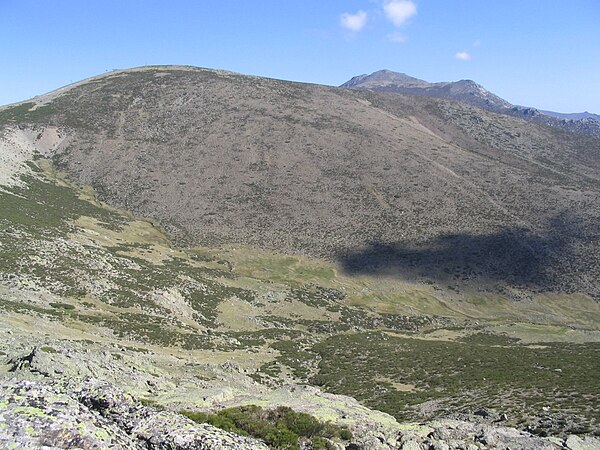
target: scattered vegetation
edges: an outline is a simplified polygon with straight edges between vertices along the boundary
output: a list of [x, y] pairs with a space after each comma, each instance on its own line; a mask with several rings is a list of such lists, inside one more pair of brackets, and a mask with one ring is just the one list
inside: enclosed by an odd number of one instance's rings
[[49, 305], [54, 308], [59, 309], [70, 310], [74, 310], [75, 308], [75, 306], [70, 304], [58, 302], [50, 302]]
[[31, 102], [27, 102], [22, 104], [8, 107], [6, 109], [0, 110], [0, 126], [16, 123], [28, 122], [33, 123], [45, 122], [54, 113], [53, 108], [49, 105], [45, 105], [34, 108], [35, 104]]
[[330, 439], [340, 439], [349, 442], [352, 438], [352, 432], [344, 427], [322, 422], [308, 414], [296, 412], [290, 408], [281, 406], [274, 409], [264, 409], [259, 406], [251, 405], [221, 410], [214, 414], [209, 414], [200, 412], [182, 411], [181, 413], [198, 423], [208, 423], [221, 429], [243, 435], [248, 435], [264, 440], [272, 449], [299, 450], [301, 441], [310, 441], [312, 449], [331, 449]]
[[59, 351], [52, 347], [48, 346], [42, 346], [40, 349], [40, 351], [47, 353], [59, 353]]
[[[158, 250], [152, 241], [128, 241], [126, 231], [132, 218], [83, 198], [80, 191], [64, 182], [52, 182], [34, 163], [35, 175], [22, 178], [25, 185], [0, 190], [0, 278], [33, 290], [45, 290], [66, 300], [34, 303], [1, 297], [0, 309], [70, 323], [87, 324], [111, 330], [117, 337], [138, 343], [197, 350], [269, 352], [269, 359], [250, 377], [271, 384], [295, 381], [317, 384], [332, 392], [350, 395], [368, 405], [403, 419], [427, 418], [490, 406], [507, 413], [514, 425], [523, 426], [542, 414], [567, 415], [573, 417], [560, 426], [571, 432], [597, 430], [600, 416], [593, 406], [600, 403], [599, 362], [600, 344], [546, 344], [541, 348], [526, 347], [513, 338], [485, 331], [483, 327], [452, 342], [401, 337], [393, 332], [423, 337], [422, 333], [443, 327], [449, 330], [454, 322], [438, 317], [400, 315], [393, 309], [370, 307], [368, 294], [351, 301], [331, 279], [334, 275], [328, 268], [301, 264], [295, 258], [284, 258], [283, 264], [263, 256], [267, 266], [262, 273], [253, 261], [240, 264], [223, 259], [222, 254], [196, 251], [176, 251], [167, 246]], [[265, 439], [273, 448], [297, 448], [300, 439], [310, 439], [314, 448], [326, 448], [326, 438], [349, 439], [349, 432], [286, 409], [269, 410], [244, 406], [209, 415], [187, 413], [197, 420]], [[250, 329], [220, 328], [218, 313], [221, 303], [233, 298], [254, 309]], [[285, 307], [292, 304], [324, 314], [308, 316]], [[394, 302], [434, 302], [430, 297], [412, 299], [394, 298]], [[88, 230], [77, 224], [82, 217], [93, 219]], [[472, 300], [468, 307], [486, 307], [485, 300]], [[268, 278], [270, 269], [276, 274], [274, 284]], [[55, 349], [44, 347], [39, 350], [50, 353]], [[161, 258], [151, 258], [158, 251], [162, 251]]]
[[[514, 420], [538, 416], [540, 412], [577, 417], [570, 426], [572, 432], [582, 431], [600, 420], [600, 414], [594, 406], [600, 403], [600, 378], [591, 375], [600, 371], [600, 343], [574, 344], [548, 343], [538, 348], [517, 345], [509, 338], [479, 334], [459, 342], [403, 338], [380, 332], [368, 332], [334, 336], [316, 345], [311, 349], [319, 355], [318, 373], [311, 381], [330, 391], [352, 396], [375, 408], [389, 413], [401, 420], [423, 418], [475, 410], [482, 407], [490, 407], [505, 412]], [[428, 409], [421, 406], [431, 401]], [[415, 386], [407, 390], [405, 386]]]

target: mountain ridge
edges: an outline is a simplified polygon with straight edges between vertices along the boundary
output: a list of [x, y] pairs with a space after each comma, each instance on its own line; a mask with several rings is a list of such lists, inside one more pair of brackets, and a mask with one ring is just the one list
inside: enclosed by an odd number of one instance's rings
[[513, 105], [488, 91], [472, 80], [461, 80], [454, 82], [442, 82], [430, 83], [424, 80], [415, 78], [403, 73], [399, 73], [384, 69], [371, 74], [353, 78], [339, 87], [367, 89], [400, 93], [410, 95], [429, 96], [439, 98], [444, 98], [462, 101], [491, 110], [496, 112], [503, 108], [509, 108]]
[[[234, 242], [339, 259], [349, 271], [362, 270], [360, 252], [364, 251], [364, 264], [387, 270], [398, 264], [414, 276], [444, 280], [446, 275], [425, 270], [440, 248], [446, 247], [447, 270], [472, 272], [465, 279], [509, 280], [522, 287], [548, 284], [547, 264], [563, 251], [566, 244], [554, 235], [560, 232], [577, 242], [593, 230], [591, 224], [576, 230], [555, 231], [561, 213], [573, 214], [572, 188], [589, 203], [597, 188], [598, 142], [547, 131], [531, 124], [445, 100], [380, 94], [239, 75], [203, 69], [152, 67], [107, 74], [55, 95], [51, 100], [2, 111], [7, 124], [13, 111], [22, 120], [69, 128], [74, 131], [53, 154], [54, 161], [79, 183], [92, 185], [103, 200], [159, 221], [183, 241], [206, 245]], [[498, 254], [500, 241], [510, 243], [512, 251], [535, 264], [526, 277], [516, 275], [508, 254]], [[483, 236], [490, 236], [486, 245], [500, 263], [476, 255]], [[554, 215], [545, 206], [548, 182], [556, 188]], [[385, 249], [390, 262], [370, 260], [371, 247]], [[499, 160], [514, 172], [511, 180], [493, 160]], [[580, 210], [586, 216], [598, 213], [593, 209]], [[552, 289], [567, 288], [560, 280]], [[524, 175], [539, 181], [524, 183]], [[489, 177], [496, 177], [497, 184], [489, 185]]]
[[454, 82], [440, 82], [432, 83], [412, 77], [403, 73], [399, 73], [388, 70], [380, 70], [368, 75], [364, 74], [353, 78], [339, 86], [343, 88], [362, 89], [383, 92], [392, 92], [410, 95], [424, 96], [457, 100], [495, 112], [513, 116], [544, 125], [572, 132], [582, 133], [598, 137], [600, 133], [600, 116], [589, 113], [581, 113], [567, 114], [544, 111], [529, 107], [514, 105], [487, 90], [477, 83], [471, 80], [461, 80]]
[[588, 118], [596, 120], [600, 120], [600, 115], [592, 113], [586, 111], [579, 113], [562, 113], [553, 111], [543, 110], [539, 110], [544, 114], [560, 118], [571, 120], [575, 120], [588, 119]]

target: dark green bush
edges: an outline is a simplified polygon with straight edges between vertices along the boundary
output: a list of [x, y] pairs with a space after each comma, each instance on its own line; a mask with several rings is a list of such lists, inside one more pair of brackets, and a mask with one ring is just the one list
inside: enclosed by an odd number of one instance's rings
[[274, 412], [278, 417], [280, 415], [278, 423], [282, 423], [287, 428], [300, 436], [309, 437], [320, 435], [325, 429], [325, 425], [317, 420], [315, 417], [305, 413], [298, 413], [287, 407], [278, 407]]
[[59, 309], [70, 310], [74, 310], [75, 308], [76, 307], [70, 304], [58, 302], [51, 302], [49, 305], [54, 308]]
[[349, 441], [352, 440], [353, 436], [352, 432], [348, 429], [346, 428], [344, 428], [340, 430], [340, 432], [339, 436], [341, 439]]
[[181, 411], [182, 414], [199, 423], [208, 423], [221, 429], [243, 435], [249, 435], [264, 440], [272, 449], [283, 450], [299, 450], [299, 439], [309, 439], [312, 443], [312, 447], [316, 450], [324, 450], [330, 447], [326, 438], [340, 438], [344, 440], [352, 440], [352, 433], [347, 429], [328, 423], [324, 423], [309, 414], [296, 412], [288, 407], [281, 406], [271, 410], [267, 410], [255, 405], [249, 405], [233, 408], [225, 409], [213, 414], [199, 412]]

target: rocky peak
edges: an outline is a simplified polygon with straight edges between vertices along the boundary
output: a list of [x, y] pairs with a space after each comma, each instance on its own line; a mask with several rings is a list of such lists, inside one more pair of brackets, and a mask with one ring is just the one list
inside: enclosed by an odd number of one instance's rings
[[398, 86], [426, 86], [430, 84], [425, 81], [408, 75], [404, 73], [395, 72], [390, 70], [384, 69], [375, 72], [354, 77], [350, 80], [342, 85], [340, 86], [345, 88], [372, 86], [373, 87], [380, 87], [393, 85]]
[[483, 109], [516, 117], [548, 126], [591, 136], [600, 137], [600, 116], [586, 112], [582, 113], [568, 114], [557, 113], [549, 111], [541, 111], [531, 107], [516, 106], [487, 90], [475, 81], [467, 79], [453, 82], [444, 82], [432, 83], [412, 77], [404, 73], [399, 73], [388, 70], [380, 70], [369, 75], [365, 74], [353, 78], [339, 87], [384, 92], [392, 92], [401, 94], [457, 100]]
[[366, 90], [394, 92], [404, 94], [442, 98], [462, 101], [477, 106], [496, 111], [502, 108], [508, 108], [513, 107], [510, 103], [493, 94], [474, 81], [469, 79], [449, 82], [430, 83], [426, 81], [412, 77], [404, 73], [400, 73], [387, 70], [381, 70], [368, 75], [363, 75], [355, 77], [340, 87]]
[[452, 83], [448, 83], [451, 85], [457, 90], [463, 89], [466, 90], [482, 90], [486, 92], [490, 92], [486, 90], [481, 86], [481, 85], [472, 80], [464, 79], [466, 80], [460, 80], [456, 82]]

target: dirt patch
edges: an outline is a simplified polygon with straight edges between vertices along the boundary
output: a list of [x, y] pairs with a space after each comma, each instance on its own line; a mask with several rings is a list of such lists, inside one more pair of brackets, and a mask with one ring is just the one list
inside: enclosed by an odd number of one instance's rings
[[2, 131], [0, 137], [0, 185], [9, 186], [14, 186], [21, 185], [20, 176], [33, 173], [31, 168], [25, 163], [32, 159], [35, 153], [47, 154], [59, 148], [64, 139], [64, 135], [57, 128], [51, 127], [39, 129], [31, 129], [9, 128]]

